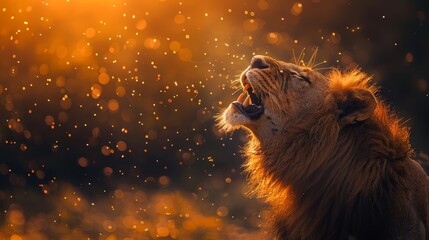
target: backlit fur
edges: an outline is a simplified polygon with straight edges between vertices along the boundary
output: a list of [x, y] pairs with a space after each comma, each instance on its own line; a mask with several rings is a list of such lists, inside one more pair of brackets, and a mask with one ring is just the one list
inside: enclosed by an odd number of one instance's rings
[[[428, 239], [427, 202], [428, 184], [426, 176], [419, 164], [409, 158], [412, 151], [409, 141], [409, 132], [377, 96], [377, 88], [369, 83], [370, 77], [358, 70], [344, 72], [334, 70], [324, 76], [310, 69], [260, 56], [270, 65], [269, 69], [247, 69], [247, 79], [262, 95], [265, 112], [258, 120], [249, 120], [231, 105], [219, 118], [219, 126], [227, 132], [243, 127], [249, 134], [249, 141], [243, 150], [246, 160], [244, 168], [255, 195], [265, 198], [272, 207], [272, 217], [270, 221], [275, 239], [309, 240], [326, 239]], [[303, 83], [301, 79], [294, 79], [289, 70], [303, 74], [311, 80], [310, 84]], [[373, 99], [365, 102], [368, 97]]]

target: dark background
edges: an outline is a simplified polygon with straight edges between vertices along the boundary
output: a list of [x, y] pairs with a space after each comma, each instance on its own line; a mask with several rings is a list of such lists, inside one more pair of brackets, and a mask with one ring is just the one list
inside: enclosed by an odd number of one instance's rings
[[380, 95], [411, 130], [411, 139], [416, 159], [423, 162], [429, 159], [429, 108], [428, 7], [425, 1], [316, 0], [299, 2], [275, 0], [233, 1], [148, 0], [144, 1], [17, 1], [7, 0], [0, 4], [0, 238], [5, 239], [241, 239], [261, 238], [255, 231], [264, 224], [262, 200], [247, 198], [245, 178], [241, 173], [240, 147], [246, 140], [243, 131], [224, 136], [216, 130], [214, 117], [238, 95], [232, 83], [255, 54], [266, 54], [285, 61], [293, 61], [293, 54], [305, 53], [304, 62], [308, 60], [318, 47], [317, 64], [323, 74], [332, 66], [344, 69], [359, 67], [373, 77], [374, 82], [380, 86]]

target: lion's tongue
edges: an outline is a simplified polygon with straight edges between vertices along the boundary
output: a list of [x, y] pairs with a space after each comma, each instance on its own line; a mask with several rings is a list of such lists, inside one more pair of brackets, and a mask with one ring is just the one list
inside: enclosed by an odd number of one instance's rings
[[260, 117], [260, 116], [263, 112], [263, 107], [261, 106], [257, 106], [253, 104], [248, 106], [243, 108], [243, 109], [247, 116], [251, 118], [252, 119], [256, 119]]
[[253, 104], [246, 106], [243, 108], [245, 112], [249, 114], [254, 113], [260, 111], [260, 107], [257, 106]]

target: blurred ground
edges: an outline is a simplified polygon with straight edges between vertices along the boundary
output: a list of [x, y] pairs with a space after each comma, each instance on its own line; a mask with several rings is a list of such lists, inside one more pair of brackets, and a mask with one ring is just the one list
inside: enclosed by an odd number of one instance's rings
[[411, 141], [415, 150], [415, 158], [427, 164], [429, 149], [428, 44], [429, 40], [428, 9], [425, 1], [316, 0], [296, 1], [268, 0], [236, 1], [146, 0], [142, 1], [108, 0], [104, 1], [62, 0], [57, 1], [3, 0], [0, 6], [0, 239], [20, 240], [29, 239], [263, 239], [265, 235], [259, 228], [265, 224], [262, 200], [247, 198], [245, 176], [241, 175], [239, 146], [247, 139], [242, 131], [226, 136], [218, 133], [212, 118], [238, 96], [231, 83], [247, 65], [254, 54], [265, 54], [288, 61], [293, 61], [293, 52], [299, 54], [305, 47], [308, 57], [317, 47], [320, 72], [327, 72], [329, 67], [352, 68], [358, 66], [373, 76], [384, 98], [411, 129]]

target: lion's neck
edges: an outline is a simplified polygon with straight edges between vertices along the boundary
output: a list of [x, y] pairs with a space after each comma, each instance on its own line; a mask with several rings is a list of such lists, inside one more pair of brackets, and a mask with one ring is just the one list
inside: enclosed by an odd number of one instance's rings
[[[333, 115], [317, 118], [316, 122], [306, 125], [297, 125], [288, 129], [284, 135], [270, 139], [268, 144], [255, 137], [246, 147], [247, 160], [245, 166], [256, 193], [267, 197], [267, 201], [271, 203], [274, 209], [275, 219], [275, 225], [283, 225], [282, 221], [287, 221], [289, 226], [296, 224], [306, 225], [309, 232], [319, 232], [325, 220], [336, 216], [347, 218], [344, 212], [333, 213], [328, 211], [332, 204], [339, 205], [338, 209], [347, 209], [346, 204], [354, 201], [360, 204], [361, 193], [375, 194], [380, 189], [380, 183], [387, 180], [379, 179], [384, 175], [377, 172], [383, 170], [389, 162], [407, 158], [410, 150], [408, 143], [398, 125], [387, 127], [383, 123], [388, 116], [378, 112], [376, 117], [368, 122], [340, 129]], [[314, 215], [319, 219], [305, 224], [293, 216]], [[371, 161], [372, 168], [368, 169], [362, 166]], [[334, 229], [323, 229], [332, 232], [339, 231]]]
[[[305, 184], [325, 162], [330, 156], [334, 150], [334, 145], [337, 140], [339, 129], [338, 124], [335, 124], [335, 119], [334, 115], [327, 115], [329, 116], [319, 117], [312, 116], [308, 119], [318, 119], [314, 122], [304, 121], [300, 121], [270, 138], [261, 139], [258, 135], [253, 135], [251, 140], [246, 147], [246, 154], [247, 160], [244, 166], [246, 171], [249, 175], [250, 180], [250, 184], [253, 184], [254, 193], [260, 196], [276, 196], [285, 199], [290, 192], [291, 188], [304, 190]], [[275, 201], [268, 197], [268, 201]]]

